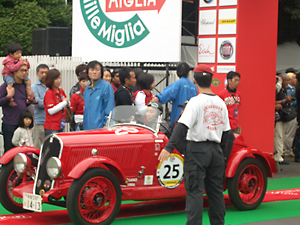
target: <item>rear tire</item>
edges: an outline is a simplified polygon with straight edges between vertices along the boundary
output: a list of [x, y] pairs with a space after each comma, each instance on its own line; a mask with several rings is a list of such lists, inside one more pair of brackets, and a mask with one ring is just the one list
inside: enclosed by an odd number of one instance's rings
[[260, 160], [253, 158], [247, 158], [242, 161], [237, 170], [233, 178], [228, 178], [228, 192], [230, 200], [235, 207], [240, 210], [252, 210], [258, 207], [261, 203], [265, 195], [267, 186], [267, 176], [265, 168], [263, 164]]

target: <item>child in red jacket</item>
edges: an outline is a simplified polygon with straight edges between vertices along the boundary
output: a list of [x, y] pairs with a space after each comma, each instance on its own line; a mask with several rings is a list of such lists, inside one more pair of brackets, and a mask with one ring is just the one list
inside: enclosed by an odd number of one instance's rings
[[[23, 58], [22, 55], [22, 48], [20, 44], [16, 43], [12, 43], [7, 46], [7, 52], [8, 54], [6, 58], [4, 59], [2, 63], [4, 66], [2, 73], [4, 81], [7, 83], [7, 87], [10, 91], [12, 89], [15, 82], [13, 72], [18, 71], [23, 64], [27, 65], [29, 70], [30, 66], [28, 60]], [[27, 94], [27, 104], [38, 104], [38, 102], [33, 98], [35, 97], [33, 92], [31, 88], [31, 82], [27, 76], [25, 79], [26, 90]], [[11, 98], [9, 104], [11, 106], [17, 106], [13, 98]]]
[[70, 108], [73, 113], [74, 111], [74, 120], [76, 124], [76, 131], [81, 130], [83, 130], [82, 123], [83, 125], [83, 113], [85, 104], [83, 96], [84, 91], [86, 87], [88, 80], [88, 78], [87, 73], [83, 72], [79, 75], [79, 80], [80, 90], [74, 93], [71, 98], [71, 104]]

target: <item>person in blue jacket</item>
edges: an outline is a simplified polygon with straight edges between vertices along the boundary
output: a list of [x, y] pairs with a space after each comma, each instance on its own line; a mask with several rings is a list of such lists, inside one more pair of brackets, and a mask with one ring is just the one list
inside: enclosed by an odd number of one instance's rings
[[109, 114], [111, 110], [115, 107], [114, 100], [114, 94], [113, 89], [109, 83], [100, 79], [103, 74], [103, 67], [101, 63], [97, 61], [91, 61], [87, 66], [87, 70], [88, 76], [90, 80], [90, 83], [85, 90], [83, 95], [85, 103], [83, 123], [83, 129], [87, 130], [99, 128], [103, 128], [106, 124], [107, 119], [106, 118]]
[[190, 67], [187, 63], [183, 62], [184, 63], [180, 63], [177, 67], [177, 74], [180, 79], [163, 89], [162, 93], [157, 95], [156, 96], [152, 101], [156, 101], [162, 103], [160, 104], [164, 104], [168, 102], [172, 102], [172, 106], [170, 122], [171, 126], [173, 126], [175, 121], [178, 119], [181, 113], [181, 108], [178, 107], [178, 105], [183, 105], [186, 100], [188, 100], [197, 95], [197, 89], [196, 85], [189, 80], [188, 77], [190, 71]]

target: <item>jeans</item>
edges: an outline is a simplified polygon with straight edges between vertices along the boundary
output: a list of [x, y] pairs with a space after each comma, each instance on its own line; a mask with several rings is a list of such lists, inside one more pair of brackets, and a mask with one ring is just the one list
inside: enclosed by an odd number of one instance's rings
[[14, 132], [18, 127], [17, 125], [12, 125], [2, 124], [2, 128], [4, 144], [4, 153], [11, 149], [12, 148], [17, 147], [12, 144], [12, 140]]

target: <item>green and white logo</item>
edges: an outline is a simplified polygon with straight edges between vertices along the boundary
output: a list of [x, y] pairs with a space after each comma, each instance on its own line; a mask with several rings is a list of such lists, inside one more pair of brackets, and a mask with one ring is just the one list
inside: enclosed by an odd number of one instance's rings
[[145, 25], [138, 15], [136, 14], [130, 19], [126, 21], [122, 22], [117, 22], [112, 20], [108, 18], [101, 8], [98, 0], [80, 0], [81, 11], [86, 24], [89, 30], [93, 35], [97, 39], [102, 43], [108, 46], [115, 48], [124, 48], [132, 46], [138, 43], [144, 39], [150, 32]]

